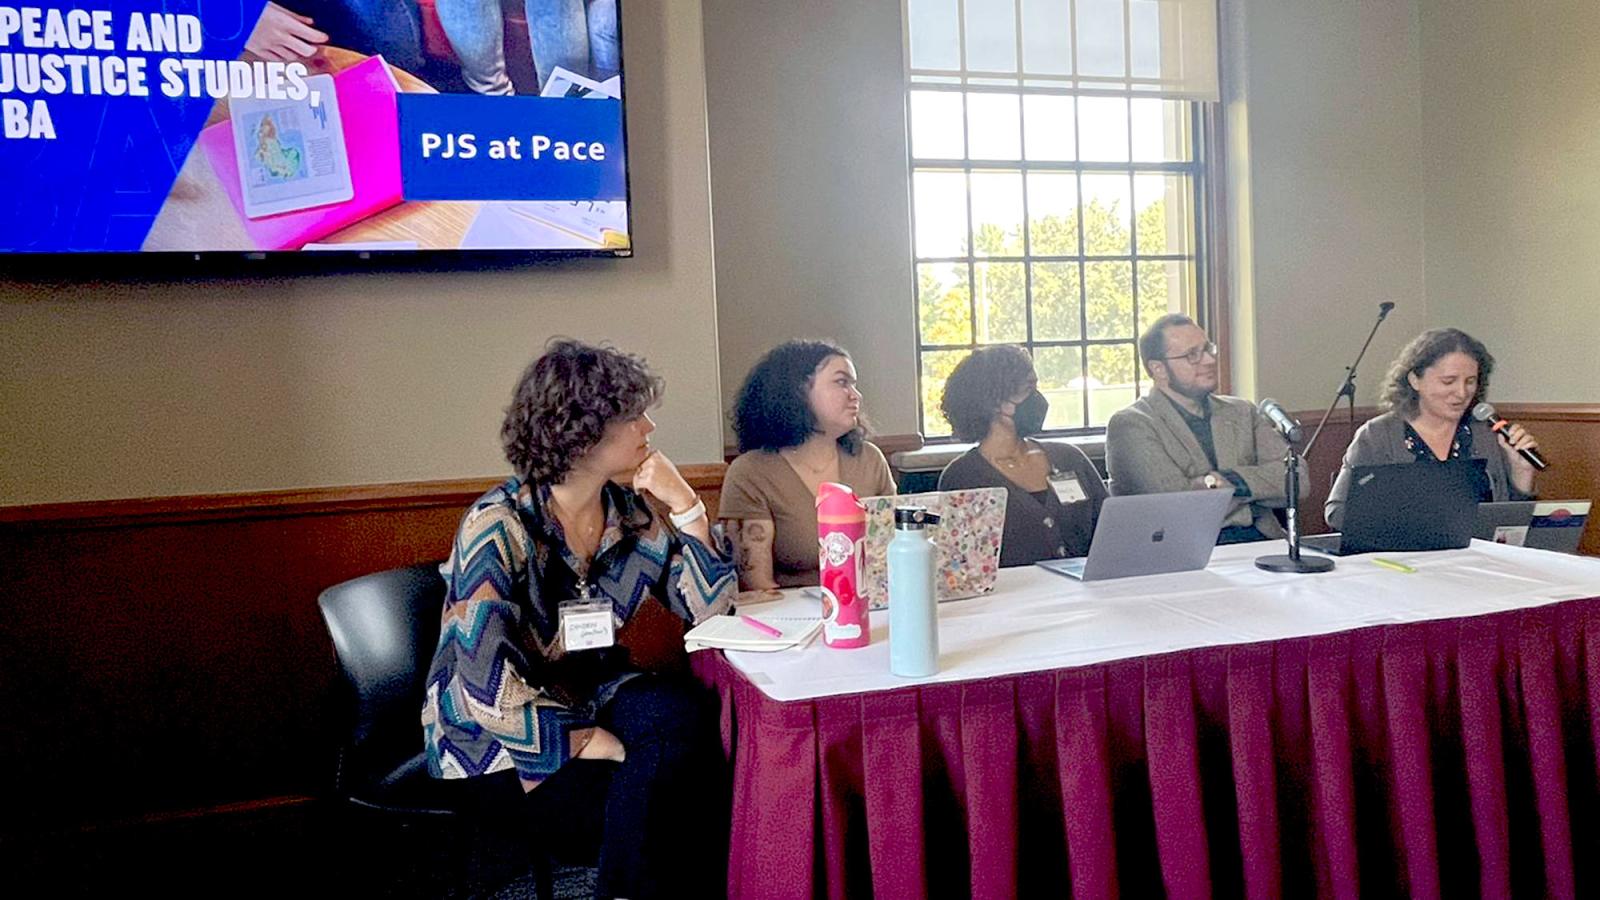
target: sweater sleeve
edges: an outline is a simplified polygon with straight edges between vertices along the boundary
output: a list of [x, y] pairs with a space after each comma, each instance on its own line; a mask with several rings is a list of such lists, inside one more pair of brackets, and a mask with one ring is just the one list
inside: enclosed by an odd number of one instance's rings
[[1333, 529], [1342, 529], [1343, 513], [1350, 489], [1353, 469], [1359, 466], [1375, 465], [1383, 462], [1378, 430], [1372, 426], [1376, 420], [1371, 420], [1359, 428], [1346, 451], [1342, 464], [1324, 507], [1325, 519]]
[[551, 776], [590, 740], [594, 723], [551, 698], [537, 683], [535, 675], [543, 657], [523, 638], [533, 633], [523, 621], [523, 611], [515, 599], [516, 586], [528, 578], [529, 540], [513, 508], [494, 504], [470, 511], [458, 531], [446, 570], [447, 591], [439, 649], [434, 670], [439, 679], [430, 684], [430, 702], [423, 721], [436, 774], [473, 775], [506, 767], [506, 758], [527, 786]]
[[728, 611], [738, 590], [737, 574], [732, 547], [718, 524], [711, 529], [713, 546], [709, 546], [691, 535], [679, 534], [675, 540], [668, 569], [668, 586], [664, 595], [670, 610], [693, 625]]

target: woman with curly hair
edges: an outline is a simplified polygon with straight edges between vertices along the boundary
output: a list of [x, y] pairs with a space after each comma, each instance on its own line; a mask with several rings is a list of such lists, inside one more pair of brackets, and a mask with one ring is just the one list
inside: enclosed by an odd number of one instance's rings
[[1008, 490], [1000, 566], [1028, 565], [1043, 559], [1083, 556], [1088, 552], [1099, 511], [1108, 491], [1089, 458], [1078, 447], [1058, 442], [1042, 443], [1032, 438], [1043, 429], [1049, 402], [1037, 388], [1038, 380], [1030, 356], [1020, 347], [1006, 345], [978, 349], [960, 362], [946, 381], [940, 405], [958, 440], [976, 442], [976, 446], [946, 466], [939, 479], [939, 490], [1002, 487]]
[[1519, 425], [1512, 425], [1504, 442], [1483, 422], [1472, 419], [1471, 409], [1486, 397], [1494, 360], [1482, 343], [1456, 328], [1438, 328], [1422, 332], [1403, 349], [1388, 370], [1380, 403], [1385, 411], [1362, 425], [1354, 435], [1325, 507], [1326, 521], [1339, 529], [1354, 467], [1408, 463], [1435, 463], [1464, 459], [1483, 460], [1487, 479], [1480, 487], [1481, 501], [1529, 500], [1534, 494], [1534, 467], [1517, 451], [1536, 448], [1538, 442]]
[[895, 494], [894, 480], [882, 451], [866, 440], [855, 368], [847, 352], [833, 343], [795, 339], [770, 350], [749, 372], [738, 394], [732, 418], [740, 455], [729, 465], [722, 488], [719, 511], [738, 556], [741, 587], [750, 590], [818, 584], [819, 574], [815, 499], [819, 485], [827, 481], [849, 485], [860, 497]]
[[[711, 896], [725, 855], [716, 845], [719, 805], [704, 798], [721, 780], [721, 749], [714, 700], [687, 680], [640, 672], [623, 644], [631, 620], [649, 604], [657, 603], [693, 623], [727, 610], [737, 589], [732, 557], [710, 529], [703, 504], [670, 460], [648, 443], [655, 425], [646, 411], [658, 400], [663, 384], [637, 356], [559, 338], [522, 375], [502, 427], [503, 446], [516, 474], [478, 499], [462, 518], [445, 571], [447, 586], [441, 634], [427, 681], [423, 721], [430, 772], [438, 778], [461, 779], [483, 815], [556, 846], [600, 845], [598, 896]], [[646, 496], [672, 511], [665, 518], [651, 511]]]

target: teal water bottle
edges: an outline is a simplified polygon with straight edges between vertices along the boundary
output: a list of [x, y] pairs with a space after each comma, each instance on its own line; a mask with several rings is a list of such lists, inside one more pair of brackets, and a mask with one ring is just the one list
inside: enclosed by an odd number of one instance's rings
[[938, 639], [935, 585], [936, 548], [924, 530], [926, 526], [939, 524], [939, 516], [929, 513], [923, 507], [900, 507], [895, 510], [896, 532], [887, 549], [889, 623], [890, 627], [890, 670], [892, 674], [905, 677], [927, 677], [938, 672]]

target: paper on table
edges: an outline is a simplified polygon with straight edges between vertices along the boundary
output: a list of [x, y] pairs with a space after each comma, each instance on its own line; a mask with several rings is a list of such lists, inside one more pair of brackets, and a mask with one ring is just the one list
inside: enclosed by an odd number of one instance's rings
[[540, 97], [600, 99], [620, 100], [621, 81], [619, 76], [615, 76], [603, 82], [597, 82], [559, 66], [555, 66], [540, 93]]
[[603, 247], [621, 249], [630, 246], [626, 206], [624, 201], [581, 201], [520, 201], [507, 204], [507, 210], [514, 215], [522, 216]]
[[714, 616], [691, 629], [685, 636], [685, 647], [690, 652], [709, 648], [736, 649], [762, 652], [782, 650], [804, 642], [813, 637], [821, 625], [820, 600], [802, 591], [790, 589], [774, 600], [740, 605], [738, 611], [780, 631], [780, 636], [765, 635], [736, 616]]
[[530, 247], [545, 249], [626, 249], [630, 243], [627, 234], [626, 205], [624, 201], [497, 201], [484, 203], [463, 241], [462, 249], [524, 249]]

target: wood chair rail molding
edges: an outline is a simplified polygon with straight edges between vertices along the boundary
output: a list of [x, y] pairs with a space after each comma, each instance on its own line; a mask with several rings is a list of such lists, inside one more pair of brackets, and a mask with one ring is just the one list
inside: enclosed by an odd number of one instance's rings
[[[0, 527], [71, 528], [115, 527], [266, 518], [284, 518], [307, 515], [447, 507], [462, 508], [504, 479], [491, 477], [227, 493], [0, 506]], [[681, 465], [680, 471], [697, 493], [719, 492], [726, 465], [719, 463]]]

